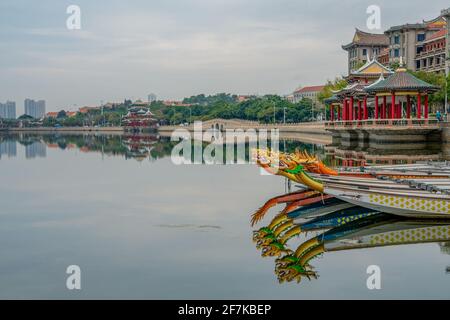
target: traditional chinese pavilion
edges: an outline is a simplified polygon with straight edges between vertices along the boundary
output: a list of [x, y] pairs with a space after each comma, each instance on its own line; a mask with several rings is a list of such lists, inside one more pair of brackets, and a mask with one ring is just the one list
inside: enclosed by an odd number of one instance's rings
[[391, 76], [394, 72], [380, 63], [375, 58], [365, 63], [362, 67], [355, 71], [350, 73], [346, 79], [349, 84], [341, 90], [334, 92], [333, 96], [325, 101], [325, 103], [330, 105], [330, 121], [334, 122], [335, 120], [342, 121], [365, 120], [369, 118], [369, 110], [368, 99], [369, 95], [365, 90], [365, 88], [385, 77]]
[[356, 72], [350, 74], [348, 78], [349, 84], [347, 87], [339, 91], [335, 92], [333, 96], [325, 101], [330, 107], [330, 121], [354, 121], [386, 119], [410, 119], [414, 117], [417, 119], [428, 119], [429, 111], [429, 94], [436, 92], [439, 88], [417, 78], [402, 67], [393, 72], [378, 62], [375, 59], [368, 62]]
[[122, 117], [122, 126], [129, 130], [136, 131], [142, 131], [147, 128], [155, 128], [157, 124], [157, 120], [154, 117], [150, 110], [146, 108], [137, 107], [133, 107], [129, 109], [127, 114]]
[[[375, 107], [373, 117], [375, 119], [401, 119], [403, 118], [410, 119], [414, 116], [418, 119], [428, 119], [429, 113], [429, 94], [436, 92], [439, 88], [417, 78], [413, 75], [408, 73], [406, 69], [401, 67], [391, 76], [385, 79], [380, 79], [375, 83], [365, 88], [365, 92], [375, 99]], [[412, 98], [416, 99], [414, 114], [412, 111]], [[380, 105], [380, 99], [382, 99], [382, 103]]]

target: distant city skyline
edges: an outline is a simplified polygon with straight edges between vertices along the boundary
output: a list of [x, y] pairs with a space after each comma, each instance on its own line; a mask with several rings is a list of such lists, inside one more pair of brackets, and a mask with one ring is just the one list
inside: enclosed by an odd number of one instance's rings
[[[432, 19], [449, 6], [448, 1], [438, 0], [426, 3], [418, 0], [411, 0], [407, 4], [384, 0], [376, 1], [381, 9], [381, 30], [366, 30], [367, 10], [373, 1], [354, 0], [334, 1], [258, 0], [217, 2], [204, 0], [193, 0], [110, 2], [80, 0], [76, 2], [81, 8], [81, 30], [67, 30], [66, 25], [66, 9], [70, 2], [44, 0], [39, 2], [3, 0], [0, 5], [0, 66], [2, 70], [0, 100], [22, 101], [29, 96], [47, 100], [47, 111], [75, 110], [83, 106], [99, 105], [101, 101], [122, 101], [126, 98], [147, 100], [149, 88], [162, 100], [177, 100], [201, 93], [212, 94], [223, 92], [242, 94], [287, 94], [299, 86], [319, 85], [330, 79], [347, 73], [347, 56], [341, 45], [350, 41], [356, 27], [366, 31], [381, 33], [391, 26]], [[25, 111], [18, 106], [17, 116]]]
[[45, 100], [40, 100], [36, 101], [32, 99], [25, 99], [24, 104], [24, 114], [31, 116], [34, 118], [39, 119], [44, 117], [46, 113], [46, 104]]
[[13, 101], [7, 101], [4, 103], [0, 103], [0, 118], [7, 119], [15, 119], [16, 117], [16, 103]]

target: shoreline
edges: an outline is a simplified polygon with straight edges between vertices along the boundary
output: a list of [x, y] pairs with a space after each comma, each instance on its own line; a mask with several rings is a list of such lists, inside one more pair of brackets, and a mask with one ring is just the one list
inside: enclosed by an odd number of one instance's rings
[[10, 128], [5, 130], [1, 130], [0, 132], [124, 132], [123, 127], [63, 127], [59, 128], [47, 127], [39, 127], [35, 128]]
[[[172, 133], [175, 129], [186, 129], [190, 131], [188, 127], [172, 126], [159, 127], [155, 133], [145, 132], [137, 133], [125, 132], [122, 127], [105, 127], [101, 128], [87, 127], [75, 127], [53, 128], [48, 127], [44, 128], [11, 128], [7, 130], [0, 129], [0, 134], [40, 133], [45, 134], [109, 134], [120, 135], [124, 134], [145, 135], [157, 134], [162, 137], [170, 137]], [[327, 145], [332, 143], [332, 135], [328, 132], [317, 127], [318, 130], [300, 130], [305, 129], [286, 125], [285, 127], [281, 126], [278, 126], [280, 139], [286, 140], [299, 141], [307, 143], [314, 143]], [[271, 125], [267, 126], [263, 126], [254, 130], [262, 129], [273, 130], [275, 126]], [[245, 130], [249, 128], [239, 128]]]

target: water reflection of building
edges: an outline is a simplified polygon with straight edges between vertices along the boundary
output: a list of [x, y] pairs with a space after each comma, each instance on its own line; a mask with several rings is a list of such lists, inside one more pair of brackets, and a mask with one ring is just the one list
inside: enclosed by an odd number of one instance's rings
[[17, 145], [16, 141], [9, 140], [5, 140], [7, 141], [0, 142], [0, 158], [5, 155], [9, 157], [15, 157], [17, 154]]
[[158, 137], [153, 135], [134, 135], [130, 136], [125, 136], [122, 142], [127, 149], [125, 155], [126, 158], [133, 158], [139, 161], [143, 160], [149, 156], [154, 144], [158, 143]]
[[440, 160], [442, 157], [441, 153], [432, 149], [393, 150], [386, 150], [376, 149], [346, 148], [342, 146], [337, 146], [331, 145], [325, 147], [325, 154], [330, 164], [336, 167], [350, 167], [370, 165], [384, 165], [407, 164], [411, 164], [420, 161]]
[[39, 141], [37, 141], [25, 146], [25, 155], [27, 159], [30, 159], [38, 157], [46, 157], [46, 145], [43, 143]]

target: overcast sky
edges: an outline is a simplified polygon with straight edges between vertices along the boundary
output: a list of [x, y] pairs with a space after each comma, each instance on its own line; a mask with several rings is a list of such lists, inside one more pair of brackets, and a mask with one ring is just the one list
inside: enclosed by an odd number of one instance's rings
[[[98, 104], [102, 101], [121, 101], [125, 98], [146, 99], [148, 93], [155, 93], [161, 99], [178, 99], [200, 93], [211, 94], [222, 92], [245, 94], [288, 93], [299, 86], [323, 84], [326, 80], [346, 73], [346, 54], [340, 46], [351, 41], [355, 26], [366, 31], [367, 7], [373, 4], [381, 6], [382, 31], [392, 25], [417, 22], [436, 17], [442, 9], [449, 6], [448, 0], [371, 1], [351, 0], [170, 0], [101, 1], [83, 0], [76, 1], [54, 0], [27, 1], [14, 0], [0, 0], [0, 101], [12, 100], [17, 102], [18, 114], [23, 113], [23, 99], [28, 98], [47, 100], [47, 111], [63, 109], [74, 110], [81, 106]], [[81, 7], [81, 30], [68, 30], [66, 26], [67, 14], [66, 9], [71, 3]]]

